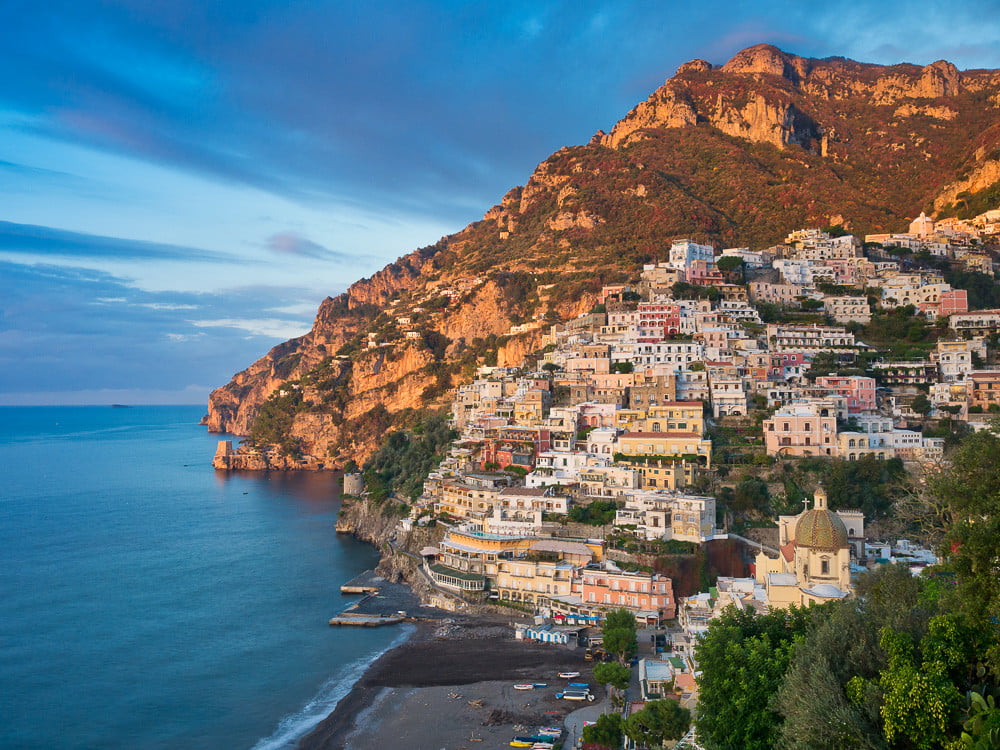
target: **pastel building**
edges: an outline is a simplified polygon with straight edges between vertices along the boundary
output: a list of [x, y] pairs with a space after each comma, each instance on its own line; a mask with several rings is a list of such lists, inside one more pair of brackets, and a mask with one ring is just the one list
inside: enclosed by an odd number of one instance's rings
[[818, 399], [813, 401], [792, 403], [782, 407], [770, 418], [763, 421], [766, 451], [768, 455], [813, 456], [835, 456], [839, 453], [836, 438], [837, 407], [834, 402], [824, 399]]
[[673, 618], [676, 611], [671, 579], [662, 575], [623, 571], [606, 567], [589, 566], [580, 570], [573, 591], [578, 594], [584, 606], [606, 611], [621, 608], [627, 609], [636, 615], [637, 620], [654, 623]]
[[688, 431], [676, 431], [672, 432], [627, 432], [617, 437], [615, 452], [633, 456], [662, 456], [684, 458], [701, 463], [708, 467], [711, 463], [711, 441], [702, 438], [700, 433]]
[[856, 414], [861, 412], [874, 410], [876, 406], [876, 382], [874, 378], [858, 376], [831, 376], [819, 376], [815, 380], [816, 386], [827, 388], [834, 392], [846, 397], [847, 409], [849, 414]]

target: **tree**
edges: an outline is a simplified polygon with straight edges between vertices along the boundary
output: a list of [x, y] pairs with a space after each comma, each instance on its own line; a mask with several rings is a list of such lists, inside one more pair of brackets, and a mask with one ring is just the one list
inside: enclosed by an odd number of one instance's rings
[[762, 514], [767, 514], [771, 497], [767, 484], [758, 477], [750, 477], [736, 485], [731, 503], [729, 507], [735, 511], [744, 513], [752, 511], [756, 511]]
[[690, 711], [671, 699], [648, 701], [644, 708], [632, 714], [624, 722], [624, 733], [639, 745], [650, 747], [660, 745], [666, 741], [681, 739], [690, 727], [691, 721]]
[[716, 266], [721, 271], [734, 271], [742, 269], [744, 263], [743, 259], [737, 256], [723, 256], [717, 259]]
[[881, 711], [884, 722], [885, 737], [890, 744], [913, 747], [919, 750], [936, 750], [943, 747], [950, 734], [949, 730], [961, 697], [957, 687], [948, 679], [943, 663], [934, 659], [918, 661], [915, 645], [911, 636], [906, 633], [897, 633], [888, 628], [882, 628], [880, 643], [889, 656], [889, 665], [881, 672], [879, 684], [885, 694]]
[[915, 397], [911, 403], [911, 408], [914, 412], [923, 416], [927, 416], [930, 412], [932, 408], [932, 405], [926, 394], [920, 393]]
[[633, 613], [625, 609], [617, 609], [608, 612], [605, 618], [605, 628], [615, 628], [622, 627], [636, 630], [636, 621]]
[[625, 664], [637, 653], [637, 643], [636, 632], [634, 629], [622, 628], [605, 629], [603, 636], [604, 642], [604, 647], [607, 652], [616, 656], [621, 664]]
[[[957, 580], [956, 598], [962, 609], [978, 622], [996, 622], [1000, 617], [1000, 544], [1000, 479], [1000, 437], [987, 430], [970, 434], [952, 455], [950, 468], [930, 480], [930, 491], [946, 501], [952, 522], [939, 551], [947, 556], [947, 566], [955, 573]], [[1000, 639], [994, 638], [982, 657], [995, 674], [1000, 674]]]
[[607, 652], [616, 656], [621, 664], [625, 665], [637, 652], [636, 622], [633, 614], [626, 609], [617, 609], [607, 613], [603, 627], [603, 633], [604, 647]]
[[584, 727], [582, 737], [584, 743], [599, 745], [603, 747], [614, 749], [620, 747], [622, 735], [622, 716], [617, 713], [599, 715], [596, 723]]
[[624, 690], [628, 688], [630, 681], [632, 672], [630, 668], [619, 663], [613, 662], [599, 663], [594, 667], [593, 672], [594, 679], [599, 683], [610, 685], [618, 690]]
[[772, 706], [772, 700], [780, 686], [788, 665], [791, 646], [796, 637], [804, 634], [811, 619], [821, 608], [777, 610], [761, 616], [754, 611], [728, 607], [720, 616], [712, 620], [705, 635], [696, 647], [696, 660], [702, 672], [699, 682], [698, 738], [706, 750], [771, 750], [776, 746], [782, 718]]

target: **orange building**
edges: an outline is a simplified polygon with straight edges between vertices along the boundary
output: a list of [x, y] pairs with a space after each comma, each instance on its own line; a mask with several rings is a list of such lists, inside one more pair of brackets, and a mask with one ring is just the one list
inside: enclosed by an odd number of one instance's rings
[[656, 622], [673, 618], [676, 611], [671, 579], [663, 575], [589, 568], [581, 569], [579, 577], [574, 583], [574, 592], [580, 596], [584, 607], [607, 610], [624, 608], [634, 613], [639, 621]]

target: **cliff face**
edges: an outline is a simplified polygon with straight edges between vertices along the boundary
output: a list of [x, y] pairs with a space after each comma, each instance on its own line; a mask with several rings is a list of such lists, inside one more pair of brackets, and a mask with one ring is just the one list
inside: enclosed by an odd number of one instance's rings
[[208, 429], [276, 440], [314, 465], [341, 465], [349, 456], [363, 461], [389, 429], [406, 423], [414, 409], [446, 404], [449, 389], [471, 375], [477, 363], [515, 364], [543, 347], [542, 327], [590, 309], [602, 284], [630, 279], [640, 263], [661, 259], [671, 239], [683, 236], [727, 246], [768, 246], [793, 229], [850, 220], [854, 233], [901, 230], [911, 217], [1000, 180], [1000, 72], [959, 71], [951, 64], [876, 66], [839, 58], [816, 60], [790, 55], [767, 44], [741, 51], [720, 68], [700, 59], [687, 63], [607, 133], [598, 132], [588, 145], [560, 149], [537, 167], [524, 186], [513, 188], [477, 222], [429, 247], [414, 251], [321, 305], [311, 332], [278, 346], [210, 395]]

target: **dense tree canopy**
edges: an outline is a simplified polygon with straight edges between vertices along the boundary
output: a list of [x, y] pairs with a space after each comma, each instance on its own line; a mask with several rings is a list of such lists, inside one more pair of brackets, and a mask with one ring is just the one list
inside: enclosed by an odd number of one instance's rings
[[805, 633], [812, 613], [803, 609], [777, 610], [761, 616], [752, 610], [730, 608], [712, 622], [706, 634], [696, 647], [696, 659], [702, 672], [699, 682], [699, 705], [698, 736], [706, 750], [727, 750], [732, 747], [750, 750], [773, 750], [778, 737], [781, 718], [769, 704], [787, 669], [791, 646], [795, 638]]
[[650, 701], [640, 710], [628, 716], [624, 723], [624, 733], [640, 746], [651, 747], [658, 747], [666, 741], [680, 739], [689, 729], [691, 722], [691, 715], [689, 710], [680, 706], [676, 701], [668, 699]]
[[636, 620], [632, 612], [624, 609], [610, 611], [606, 616], [603, 631], [604, 647], [607, 652], [616, 656], [622, 664], [626, 664], [637, 652]]
[[595, 724], [585, 726], [581, 735], [584, 743], [597, 745], [614, 750], [620, 746], [622, 735], [622, 716], [617, 713], [599, 715]]
[[[943, 524], [942, 563], [915, 577], [903, 563], [862, 574], [855, 583], [855, 597], [808, 609], [777, 610], [765, 615], [731, 609], [712, 622], [696, 653], [701, 675], [698, 734], [705, 748], [779, 748], [783, 750], [975, 750], [1000, 747], [1000, 543], [1000, 437], [985, 431], [968, 436], [950, 457], [950, 466], [929, 480], [921, 495], [937, 520]], [[849, 487], [875, 466], [842, 480]]]

